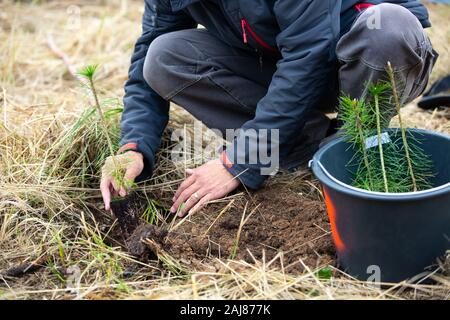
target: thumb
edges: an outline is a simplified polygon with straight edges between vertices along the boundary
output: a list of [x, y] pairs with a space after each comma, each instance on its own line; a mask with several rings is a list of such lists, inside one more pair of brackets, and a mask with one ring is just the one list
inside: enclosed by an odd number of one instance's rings
[[125, 173], [124, 178], [127, 182], [128, 181], [134, 182], [134, 181], [139, 175], [142, 171], [139, 166], [133, 165], [129, 167], [128, 167]]

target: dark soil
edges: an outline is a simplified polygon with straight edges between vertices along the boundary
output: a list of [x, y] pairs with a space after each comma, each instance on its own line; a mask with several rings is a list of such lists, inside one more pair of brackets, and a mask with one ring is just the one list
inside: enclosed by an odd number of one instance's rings
[[149, 250], [148, 245], [141, 241], [145, 239], [150, 239], [160, 244], [165, 244], [165, 238], [168, 233], [166, 228], [165, 228], [143, 223], [139, 226], [127, 241], [127, 245], [128, 249], [132, 255], [139, 257], [144, 260], [155, 258], [157, 257], [156, 254], [155, 249]]
[[140, 223], [140, 216], [141, 206], [136, 193], [133, 193], [124, 198], [113, 199], [111, 203], [111, 209], [118, 221], [119, 226], [123, 235], [125, 239], [131, 236]]
[[[310, 268], [328, 264], [335, 265], [335, 252], [329, 232], [330, 228], [324, 203], [319, 201], [309, 200], [282, 185], [273, 185], [237, 201], [217, 219], [219, 214], [225, 208], [226, 203], [209, 205], [203, 211], [193, 215], [172, 232], [168, 233], [167, 226], [156, 227], [149, 225], [142, 225], [133, 233], [128, 242], [128, 247], [131, 253], [142, 258], [149, 258], [158, 253], [153, 251], [163, 250], [182, 262], [195, 265], [210, 258], [231, 258], [253, 262], [264, 259], [267, 263], [279, 253], [283, 251], [283, 266], [289, 271], [304, 271], [300, 259]], [[242, 228], [238, 245], [236, 246], [238, 232], [244, 210], [247, 217], [252, 214]], [[150, 239], [156, 245], [144, 245], [142, 239]], [[280, 258], [276, 264], [280, 265]]]

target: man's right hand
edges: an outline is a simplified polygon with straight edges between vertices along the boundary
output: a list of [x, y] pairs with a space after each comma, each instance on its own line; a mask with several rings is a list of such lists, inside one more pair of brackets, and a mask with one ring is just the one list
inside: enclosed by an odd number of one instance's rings
[[132, 185], [134, 181], [142, 172], [144, 168], [144, 161], [143, 156], [141, 153], [133, 151], [128, 151], [122, 154], [107, 158], [102, 169], [102, 175], [100, 187], [106, 211], [110, 210], [111, 197], [116, 197], [118, 196], [125, 197], [127, 193], [126, 187], [120, 185], [114, 176], [114, 172], [118, 169], [122, 170], [125, 172], [123, 181], [126, 181], [126, 185]]

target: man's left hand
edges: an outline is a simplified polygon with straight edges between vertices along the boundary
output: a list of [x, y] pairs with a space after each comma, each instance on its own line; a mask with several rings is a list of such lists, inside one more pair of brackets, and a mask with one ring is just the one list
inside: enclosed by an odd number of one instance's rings
[[180, 185], [173, 199], [174, 203], [170, 211], [174, 213], [178, 212], [179, 217], [183, 217], [187, 213], [191, 214], [196, 212], [206, 205], [210, 201], [222, 198], [239, 186], [240, 181], [228, 172], [220, 160], [213, 160], [195, 169], [187, 169], [186, 172], [188, 175], [187, 179]]

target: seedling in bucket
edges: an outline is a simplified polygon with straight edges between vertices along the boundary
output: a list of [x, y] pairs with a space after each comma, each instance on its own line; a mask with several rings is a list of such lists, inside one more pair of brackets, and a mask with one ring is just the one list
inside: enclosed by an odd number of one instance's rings
[[[398, 282], [422, 273], [450, 248], [450, 142], [449, 136], [423, 130], [406, 129], [400, 113], [401, 104], [392, 67], [388, 65], [387, 69], [388, 81], [375, 84], [369, 84], [366, 98], [359, 100], [353, 100], [346, 96], [341, 99], [340, 117], [344, 122], [342, 136], [326, 145], [317, 152], [312, 161], [312, 169], [322, 185], [340, 265], [346, 272], [362, 280], [367, 280], [372, 277], [371, 270], [380, 270], [379, 281], [386, 282]], [[388, 129], [388, 123], [395, 113], [399, 116], [400, 128]]]
[[[413, 192], [431, 188], [430, 180], [433, 176], [433, 164], [428, 155], [424, 153], [420, 145], [420, 140], [408, 135], [401, 117], [401, 107], [397, 92], [393, 69], [388, 65], [389, 82], [380, 82], [376, 84], [369, 84], [367, 88], [368, 96], [360, 100], [352, 100], [348, 95], [341, 98], [339, 115], [343, 123], [341, 134], [345, 141], [353, 146], [354, 156], [348, 163], [349, 168], [356, 167], [353, 180], [353, 186], [371, 191], [398, 193], [405, 192]], [[394, 112], [396, 112], [400, 123], [400, 134], [391, 135], [387, 130]]]

